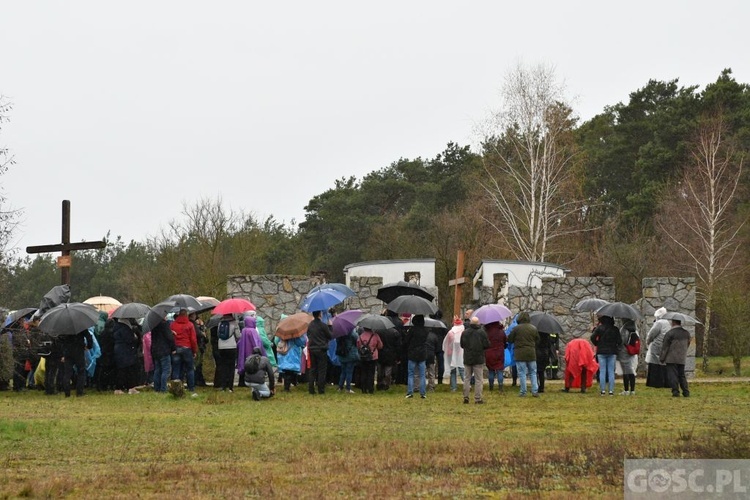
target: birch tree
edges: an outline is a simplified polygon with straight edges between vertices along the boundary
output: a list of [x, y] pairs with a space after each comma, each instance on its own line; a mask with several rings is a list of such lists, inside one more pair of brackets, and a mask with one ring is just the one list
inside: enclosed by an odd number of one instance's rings
[[[4, 191], [0, 187], [0, 261], [5, 257], [5, 251], [10, 241], [17, 224], [20, 211], [10, 207], [7, 197]], [[9, 167], [15, 163], [14, 159], [7, 148], [0, 146], [0, 175], [6, 173]], [[9, 121], [9, 114], [12, 108], [11, 102], [0, 94], [0, 132], [5, 123]]]
[[506, 245], [519, 260], [544, 261], [550, 253], [550, 241], [575, 231], [576, 221], [582, 214], [573, 168], [575, 149], [572, 133], [576, 120], [571, 108], [564, 98], [563, 85], [557, 82], [554, 71], [548, 67], [540, 65], [529, 68], [519, 65], [506, 76], [501, 93], [504, 106], [493, 117], [490, 129], [484, 133], [484, 152], [486, 177], [482, 185], [495, 211], [484, 219], [501, 235]]
[[656, 223], [673, 244], [685, 255], [702, 288], [701, 295], [705, 302], [704, 333], [702, 342], [703, 366], [704, 373], [709, 367], [709, 345], [714, 297], [719, 281], [730, 272], [741, 243], [738, 234], [747, 219], [736, 219], [735, 212], [743, 165], [743, 156], [737, 153], [727, 139], [728, 135], [723, 117], [720, 113], [700, 121], [695, 140], [690, 145], [690, 163], [685, 170], [682, 180], [672, 199], [666, 203], [665, 216]]

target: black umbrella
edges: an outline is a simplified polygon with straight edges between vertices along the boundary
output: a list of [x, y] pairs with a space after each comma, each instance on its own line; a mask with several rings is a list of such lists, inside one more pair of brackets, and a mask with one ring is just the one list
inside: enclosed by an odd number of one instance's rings
[[165, 320], [166, 316], [176, 305], [175, 301], [168, 300], [157, 304], [151, 308], [145, 316], [141, 329], [144, 333], [150, 331], [162, 321]]
[[603, 306], [611, 303], [603, 299], [593, 298], [589, 298], [580, 301], [575, 305], [573, 309], [579, 312], [593, 312], [597, 310]]
[[38, 308], [23, 308], [18, 310], [14, 311], [8, 315], [5, 322], [5, 326], [9, 326], [11, 325], [20, 319], [28, 316], [36, 312]]
[[420, 314], [426, 316], [437, 312], [437, 306], [429, 300], [416, 295], [403, 295], [396, 298], [387, 304], [387, 309], [394, 312], [399, 313]]
[[141, 303], [127, 303], [120, 306], [112, 312], [111, 317], [121, 319], [139, 319], [145, 317], [151, 309], [148, 305]]
[[386, 316], [370, 314], [366, 314], [359, 319], [356, 323], [359, 326], [373, 331], [380, 332], [395, 328], [394, 323]]
[[99, 311], [94, 307], [88, 304], [78, 303], [63, 303], [47, 311], [42, 317], [39, 324], [39, 329], [44, 332], [52, 336], [58, 336], [75, 335], [97, 324], [99, 317]]
[[392, 302], [395, 298], [407, 295], [420, 297], [430, 301], [434, 300], [434, 296], [424, 288], [414, 283], [403, 281], [384, 285], [379, 288], [376, 295], [378, 299], [379, 299], [386, 303]]
[[597, 316], [607, 316], [615, 318], [624, 318], [631, 319], [635, 321], [644, 319], [641, 313], [631, 305], [620, 302], [612, 302], [614, 303], [607, 304], [596, 310]]
[[[442, 321], [427, 317], [424, 317], [424, 326], [428, 328], [439, 329], [444, 329], [446, 332], [448, 329], [447, 327]], [[413, 326], [411, 319], [404, 326]]]
[[199, 300], [192, 296], [187, 294], [177, 294], [169, 297], [163, 302], [169, 301], [173, 301], [177, 307], [182, 308], [192, 308], [195, 312], [204, 306]]
[[564, 329], [556, 317], [549, 313], [537, 311], [530, 313], [530, 323], [536, 327], [538, 331], [553, 334], [553, 333], [562, 334]]

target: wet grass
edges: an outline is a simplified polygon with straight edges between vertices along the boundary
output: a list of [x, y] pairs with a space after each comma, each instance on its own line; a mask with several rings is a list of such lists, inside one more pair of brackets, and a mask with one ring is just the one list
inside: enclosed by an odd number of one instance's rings
[[203, 390], [198, 398], [179, 399], [151, 393], [128, 396], [92, 393], [82, 398], [47, 397], [39, 393], [0, 393], [0, 462], [6, 474], [0, 475], [0, 497], [224, 497], [228, 498], [281, 496], [316, 497], [472, 497], [547, 496], [567, 498], [593, 496], [622, 497], [623, 458], [750, 458], [750, 384], [694, 384], [691, 398], [672, 398], [668, 391], [637, 387], [639, 395], [631, 397], [559, 392], [560, 385], [550, 384], [548, 393], [537, 399], [519, 397], [508, 389], [504, 395], [485, 391], [486, 405], [463, 405], [460, 394], [448, 392], [443, 385], [426, 400], [404, 400], [402, 387], [371, 396], [333, 393], [311, 397], [302, 388], [257, 404], [243, 388], [232, 394]]

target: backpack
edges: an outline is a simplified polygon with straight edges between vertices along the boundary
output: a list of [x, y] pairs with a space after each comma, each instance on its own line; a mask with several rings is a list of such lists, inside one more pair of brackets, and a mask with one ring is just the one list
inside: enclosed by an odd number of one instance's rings
[[286, 340], [282, 339], [277, 343], [276, 353], [284, 355], [288, 353], [290, 347], [288, 342]]
[[337, 341], [336, 349], [335, 353], [337, 357], [345, 357], [348, 355], [351, 345], [351, 339], [349, 335], [338, 338]]
[[221, 321], [218, 327], [218, 338], [225, 341], [229, 339], [231, 335], [230, 332], [230, 325], [228, 321]]
[[373, 358], [373, 352], [369, 344], [374, 336], [374, 333], [368, 340], [368, 341], [363, 343], [358, 347], [358, 351], [359, 355], [361, 361], [371, 361]]
[[245, 363], [245, 374], [254, 374], [260, 370], [260, 364], [261, 356], [257, 354], [254, 354], [248, 358]]
[[632, 355], [636, 355], [640, 354], [641, 344], [639, 336], [636, 332], [631, 332], [627, 345], [625, 346], [628, 354]]

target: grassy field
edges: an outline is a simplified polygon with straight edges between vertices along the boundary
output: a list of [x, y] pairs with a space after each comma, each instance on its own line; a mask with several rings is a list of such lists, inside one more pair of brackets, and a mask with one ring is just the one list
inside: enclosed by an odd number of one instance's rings
[[398, 497], [405, 496], [454, 497], [539, 495], [555, 497], [602, 496], [621, 497], [623, 458], [645, 457], [750, 458], [750, 383], [694, 383], [691, 398], [671, 398], [669, 391], [637, 387], [637, 396], [600, 397], [595, 391], [585, 394], [560, 392], [560, 384], [551, 384], [541, 398], [518, 398], [514, 389], [501, 394], [485, 391], [486, 405], [463, 404], [459, 393], [450, 393], [444, 385], [425, 399], [404, 400], [403, 386], [373, 395], [330, 393], [310, 397], [302, 387], [263, 402], [253, 402], [245, 388], [231, 394], [204, 389], [198, 398], [180, 399], [148, 392], [130, 396], [91, 393], [81, 398], [50, 397], [37, 392], [0, 393], [0, 455], [5, 473], [0, 477], [0, 497], [219, 497], [228, 498], [282, 496]]
[[[716, 357], [711, 357], [709, 361], [709, 370], [705, 373], [701, 370], [702, 362], [702, 358], [696, 358], [696, 376], [699, 378], [711, 378], [734, 377], [734, 368], [732, 358], [728, 356], [718, 356]], [[750, 377], [750, 357], [743, 357], [741, 363], [741, 377]]]

